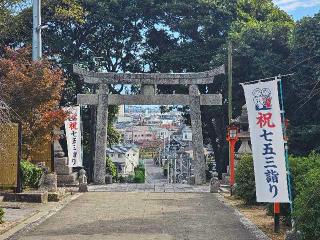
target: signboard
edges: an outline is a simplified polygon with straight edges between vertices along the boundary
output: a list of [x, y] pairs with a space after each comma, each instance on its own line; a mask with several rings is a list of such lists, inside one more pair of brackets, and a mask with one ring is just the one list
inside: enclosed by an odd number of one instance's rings
[[243, 85], [248, 112], [249, 124], [255, 175], [257, 202], [278, 202], [282, 203], [289, 202], [286, 168], [284, 142], [278, 91], [278, 80], [261, 82], [255, 84]]
[[18, 160], [19, 140], [18, 142], [19, 136], [19, 129], [18, 124], [10, 123], [0, 123], [0, 181], [0, 187], [17, 187], [18, 171], [18, 164], [19, 158]]
[[71, 167], [81, 167], [83, 166], [82, 157], [81, 132], [80, 119], [80, 106], [75, 106], [73, 107], [68, 107], [64, 108], [64, 110], [68, 115], [67, 119], [65, 122], [66, 135], [68, 151], [68, 166]]

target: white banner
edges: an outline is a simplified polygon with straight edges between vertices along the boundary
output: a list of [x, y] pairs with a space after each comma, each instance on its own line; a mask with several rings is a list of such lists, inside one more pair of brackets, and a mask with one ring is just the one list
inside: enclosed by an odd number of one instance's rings
[[67, 140], [68, 154], [68, 166], [71, 167], [81, 167], [83, 166], [82, 157], [81, 133], [80, 118], [80, 106], [76, 106], [72, 107], [68, 107], [64, 108], [64, 111], [68, 114], [67, 119], [65, 122], [66, 136]]
[[254, 164], [257, 202], [274, 202], [285, 203], [289, 202], [286, 169], [284, 143], [280, 108], [278, 92], [278, 81], [274, 79], [274, 81], [262, 82], [254, 84], [244, 85], [243, 84], [248, 112], [249, 124]]

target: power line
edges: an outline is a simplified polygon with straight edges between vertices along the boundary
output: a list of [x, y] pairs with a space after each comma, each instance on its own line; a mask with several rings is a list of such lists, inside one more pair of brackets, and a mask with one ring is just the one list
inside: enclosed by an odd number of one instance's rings
[[320, 93], [320, 89], [317, 89], [317, 93], [316, 91], [312, 96], [306, 97], [308, 98], [307, 101], [306, 101], [298, 107], [295, 111], [295, 113], [308, 103], [312, 98]]
[[282, 75], [280, 74], [276, 76], [272, 77], [271, 77], [260, 79], [255, 80], [242, 83], [240, 83], [240, 85], [244, 85], [251, 84], [256, 82], [260, 82], [264, 81], [271, 80], [275, 79], [277, 77], [281, 78], [283, 77], [292, 76], [296, 73], [290, 73], [292, 74], [288, 74]]

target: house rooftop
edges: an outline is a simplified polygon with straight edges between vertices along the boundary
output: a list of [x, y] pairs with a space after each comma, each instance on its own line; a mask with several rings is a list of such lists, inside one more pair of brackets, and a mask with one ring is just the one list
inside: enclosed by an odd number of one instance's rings
[[137, 151], [138, 149], [138, 147], [134, 144], [116, 144], [118, 145], [114, 145], [109, 148], [106, 149], [106, 152], [109, 153], [120, 153], [124, 154], [130, 150], [130, 149], [134, 149], [132, 150]]

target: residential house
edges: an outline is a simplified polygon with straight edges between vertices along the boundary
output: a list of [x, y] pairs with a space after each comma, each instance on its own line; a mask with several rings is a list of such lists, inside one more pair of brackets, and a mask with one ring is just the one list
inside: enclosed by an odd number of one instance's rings
[[106, 149], [106, 151], [107, 155], [111, 158], [112, 162], [114, 162], [117, 167], [119, 173], [123, 175], [127, 175], [132, 174], [134, 173], [134, 169], [139, 163], [139, 149], [136, 145], [130, 144], [119, 144]]

